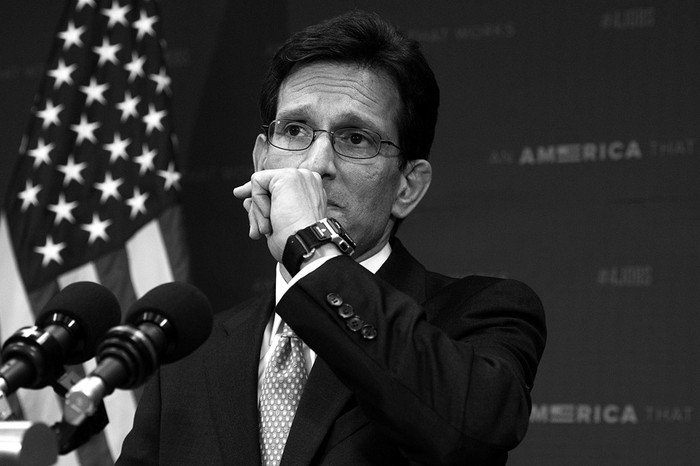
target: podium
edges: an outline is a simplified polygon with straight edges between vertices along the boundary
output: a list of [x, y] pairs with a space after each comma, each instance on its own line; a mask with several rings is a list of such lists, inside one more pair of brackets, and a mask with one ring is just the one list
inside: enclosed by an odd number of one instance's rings
[[46, 466], [55, 464], [58, 459], [58, 445], [56, 434], [49, 427], [44, 424], [27, 421], [5, 421], [0, 423], [0, 466]]

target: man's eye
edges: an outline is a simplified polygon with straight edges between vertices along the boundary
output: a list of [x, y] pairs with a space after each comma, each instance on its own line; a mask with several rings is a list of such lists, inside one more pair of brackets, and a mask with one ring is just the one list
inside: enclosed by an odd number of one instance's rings
[[342, 135], [341, 137], [344, 142], [350, 145], [359, 146], [372, 144], [372, 139], [369, 135], [362, 131], [356, 130], [354, 131], [348, 132]]
[[285, 126], [284, 133], [285, 135], [293, 137], [303, 136], [305, 132], [303, 127], [299, 125], [295, 124], [289, 124]]
[[362, 144], [365, 140], [364, 136], [362, 134], [358, 133], [354, 133], [350, 135], [349, 139], [351, 143], [356, 145], [358, 144]]

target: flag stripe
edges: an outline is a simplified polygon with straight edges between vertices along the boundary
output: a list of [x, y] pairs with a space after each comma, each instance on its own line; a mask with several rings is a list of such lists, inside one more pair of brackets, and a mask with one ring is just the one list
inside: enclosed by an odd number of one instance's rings
[[104, 400], [105, 405], [110, 421], [104, 432], [113, 458], [117, 458], [121, 450], [123, 440], [131, 429], [136, 408], [136, 401], [132, 393], [129, 391], [116, 390]]
[[20, 278], [19, 272], [11, 244], [4, 214], [0, 212], [0, 278], [0, 302], [11, 307], [10, 309], [3, 309], [0, 313], [0, 335], [3, 341], [20, 327], [33, 324], [34, 320], [29, 300], [24, 290], [24, 286]]
[[141, 297], [151, 289], [165, 281], [172, 282], [173, 278], [168, 257], [157, 221], [152, 221], [140, 229], [126, 244], [126, 248], [129, 259], [129, 269], [137, 297]]
[[91, 438], [88, 443], [79, 447], [75, 452], [78, 459], [74, 466], [114, 466], [114, 461], [112, 458], [104, 433], [99, 433]]
[[58, 276], [57, 281], [61, 289], [70, 284], [80, 281], [87, 281], [99, 283], [98, 275], [94, 263], [90, 262], [85, 264]]
[[172, 273], [174, 280], [179, 281], [188, 282], [191, 280], [189, 262], [189, 255], [187, 250], [184, 246], [186, 241], [183, 229], [184, 221], [182, 217], [182, 210], [178, 204], [165, 210], [158, 219], [160, 230], [165, 233], [161, 235], [168, 255]]
[[123, 248], [105, 255], [96, 260], [95, 264], [99, 278], [100, 283], [112, 291], [117, 298], [121, 306], [122, 314], [125, 314], [130, 307], [137, 299], [132, 282], [132, 278], [129, 274], [128, 258], [127, 251]]

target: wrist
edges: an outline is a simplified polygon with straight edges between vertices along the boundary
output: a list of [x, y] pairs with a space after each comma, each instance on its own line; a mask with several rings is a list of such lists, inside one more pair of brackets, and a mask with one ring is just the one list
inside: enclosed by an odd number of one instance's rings
[[345, 254], [351, 256], [354, 252], [355, 244], [341, 225], [334, 218], [324, 218], [303, 229], [299, 230], [288, 238], [282, 256], [282, 264], [291, 276], [295, 275], [302, 267], [316, 259], [330, 255]]

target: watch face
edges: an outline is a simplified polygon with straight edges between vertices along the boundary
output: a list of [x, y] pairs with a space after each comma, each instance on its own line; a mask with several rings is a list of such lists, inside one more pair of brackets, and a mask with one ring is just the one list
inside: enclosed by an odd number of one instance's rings
[[314, 248], [328, 242], [334, 242], [342, 252], [347, 255], [353, 255], [356, 245], [341, 225], [334, 218], [325, 218], [306, 228], [298, 231], [297, 234], [303, 241], [307, 250]]
[[354, 253], [354, 249], [356, 248], [356, 244], [350, 237], [339, 222], [333, 218], [327, 218], [327, 223], [334, 229], [338, 236], [339, 241], [333, 240], [336, 244], [344, 254], [351, 255]]
[[329, 224], [335, 229], [336, 233], [341, 234], [347, 234], [342, 226], [338, 221], [331, 217], [330, 217], [328, 218], [327, 219]]

